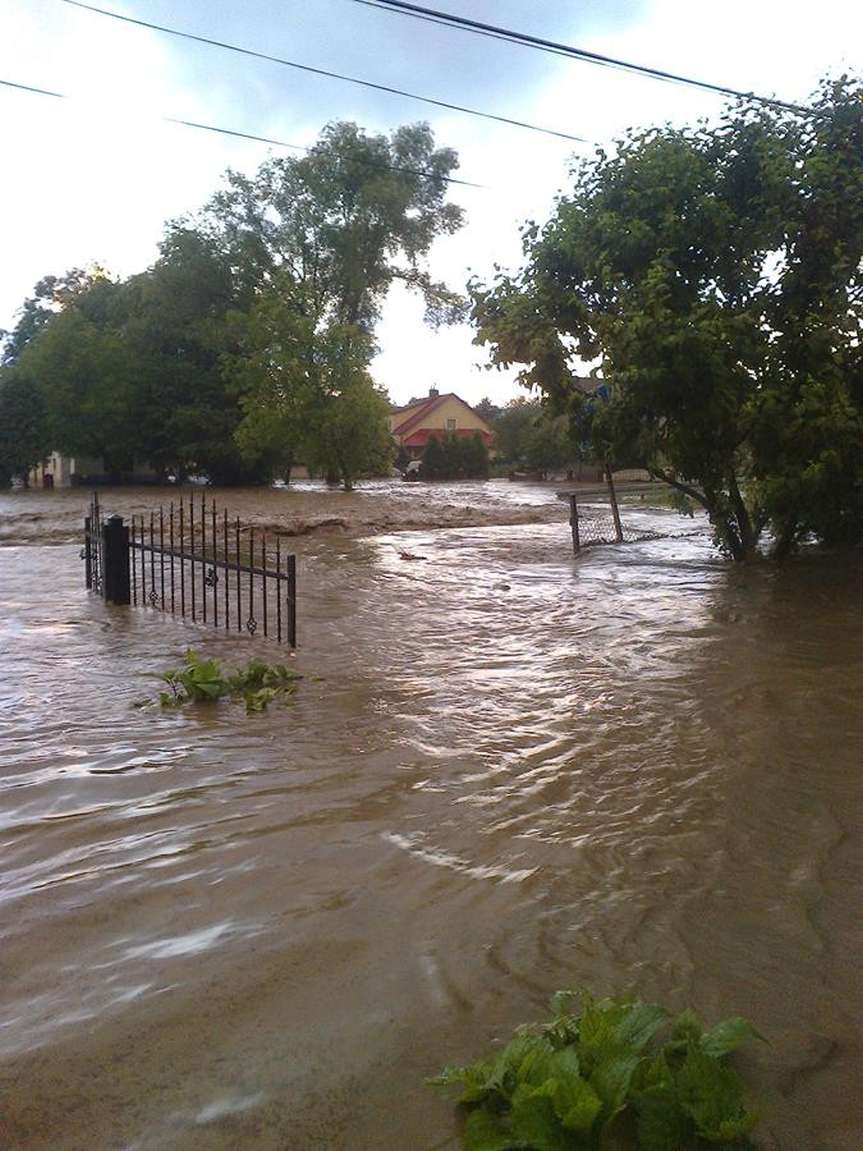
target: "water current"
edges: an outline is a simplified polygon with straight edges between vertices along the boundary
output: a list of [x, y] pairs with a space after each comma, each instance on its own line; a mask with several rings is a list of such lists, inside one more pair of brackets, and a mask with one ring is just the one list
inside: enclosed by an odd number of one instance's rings
[[[476, 1058], [517, 1023], [540, 1016], [558, 987], [627, 990], [714, 1018], [744, 1013], [771, 1041], [743, 1059], [761, 1103], [763, 1145], [788, 1151], [859, 1151], [863, 1143], [863, 556], [806, 554], [783, 567], [733, 568], [713, 553], [707, 531], [681, 537], [675, 513], [634, 505], [626, 520], [670, 537], [571, 555], [564, 508], [547, 486], [499, 483], [457, 485], [372, 484], [349, 496], [320, 490], [224, 492], [230, 511], [290, 533], [299, 556], [300, 689], [292, 705], [247, 718], [241, 707], [160, 710], [151, 674], [176, 664], [188, 646], [231, 662], [279, 653], [274, 645], [181, 623], [149, 610], [112, 608], [84, 592], [78, 549], [86, 492], [0, 494], [0, 1147], [5, 1151], [449, 1151], [459, 1145], [451, 1104], [422, 1083], [444, 1063]], [[165, 492], [105, 491], [104, 507], [126, 514], [152, 507]]]

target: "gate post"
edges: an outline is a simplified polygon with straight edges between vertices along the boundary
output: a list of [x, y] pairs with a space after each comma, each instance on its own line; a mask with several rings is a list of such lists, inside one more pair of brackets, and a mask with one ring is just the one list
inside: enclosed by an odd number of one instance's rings
[[103, 550], [103, 595], [106, 602], [122, 605], [131, 604], [129, 530], [120, 516], [114, 515], [109, 518], [102, 528]]
[[91, 530], [91, 517], [87, 516], [84, 521], [84, 549], [85, 571], [85, 585], [87, 589], [92, 589], [92, 553]]

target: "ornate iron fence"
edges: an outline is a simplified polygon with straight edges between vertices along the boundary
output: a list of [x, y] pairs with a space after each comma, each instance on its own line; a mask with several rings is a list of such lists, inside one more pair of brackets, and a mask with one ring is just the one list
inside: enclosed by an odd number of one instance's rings
[[81, 552], [81, 557], [85, 563], [85, 583], [87, 588], [102, 594], [103, 588], [102, 570], [102, 522], [101, 511], [98, 494], [94, 492], [91, 498], [90, 511], [84, 522], [84, 545]]
[[[133, 515], [128, 526], [117, 516], [104, 521], [95, 493], [90, 515], [85, 522], [85, 545], [83, 553], [87, 569], [86, 585], [114, 603], [130, 603], [231, 631], [259, 634], [296, 647], [297, 576], [295, 555], [282, 552], [280, 537], [271, 538], [217, 508], [215, 501], [182, 499], [144, 515]], [[115, 554], [123, 554], [115, 564]]]

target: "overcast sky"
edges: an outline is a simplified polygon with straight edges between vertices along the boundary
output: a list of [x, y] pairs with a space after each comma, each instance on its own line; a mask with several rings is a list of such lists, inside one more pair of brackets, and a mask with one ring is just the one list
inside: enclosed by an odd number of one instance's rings
[[[432, 270], [461, 290], [470, 271], [486, 277], [495, 263], [515, 267], [520, 253], [518, 226], [527, 218], [545, 218], [579, 148], [566, 142], [184, 41], [72, 8], [58, 0], [0, 0], [0, 78], [68, 93], [74, 100], [61, 101], [1, 88], [3, 166], [0, 181], [0, 328], [13, 324], [15, 311], [41, 276], [96, 262], [123, 277], [152, 263], [165, 220], [196, 208], [210, 196], [227, 165], [252, 172], [269, 148], [158, 122], [166, 114], [308, 145], [330, 119], [353, 119], [371, 131], [389, 131], [401, 123], [429, 120], [440, 144], [458, 149], [463, 177], [487, 186], [481, 190], [454, 187], [452, 195], [467, 209], [467, 226], [433, 250]], [[714, 96], [565, 59], [340, 0], [103, 0], [100, 6], [181, 29], [608, 143], [630, 126], [687, 122], [717, 113], [721, 102]], [[863, 4], [858, 0], [700, 0], [436, 0], [431, 6], [734, 87], [804, 102], [823, 73], [863, 66]], [[500, 403], [518, 391], [508, 376], [479, 370], [486, 358], [466, 327], [434, 333], [423, 327], [421, 303], [396, 291], [387, 302], [375, 375], [398, 403], [435, 385], [474, 402], [486, 394]]]

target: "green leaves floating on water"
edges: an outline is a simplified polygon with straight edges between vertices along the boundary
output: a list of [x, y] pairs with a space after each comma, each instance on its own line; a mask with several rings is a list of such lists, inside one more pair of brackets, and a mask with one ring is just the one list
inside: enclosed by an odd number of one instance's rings
[[520, 1028], [514, 1039], [495, 1057], [464, 1067], [446, 1067], [433, 1084], [460, 1089], [459, 1102], [468, 1109], [463, 1140], [464, 1151], [697, 1151], [714, 1145], [744, 1149], [756, 1118], [745, 1105], [742, 1081], [724, 1061], [732, 1050], [759, 1035], [744, 1019], [732, 1017], [707, 1030], [690, 1010], [673, 1020], [662, 1007], [624, 998], [595, 999], [584, 994], [577, 1011], [577, 996], [560, 992], [553, 1001], [554, 1017], [546, 1024]]
[[179, 704], [192, 701], [214, 701], [228, 693], [228, 683], [223, 674], [220, 664], [214, 659], [204, 660], [190, 650], [185, 654], [183, 667], [163, 673], [160, 678], [169, 685], [170, 691], [160, 693], [160, 699], [163, 705]]
[[177, 706], [191, 702], [215, 702], [224, 697], [245, 700], [247, 715], [264, 711], [270, 702], [279, 698], [285, 700], [294, 693], [301, 675], [284, 664], [269, 664], [254, 658], [231, 675], [226, 673], [217, 659], [203, 659], [190, 649], [184, 657], [183, 666], [161, 674], [159, 678], [168, 685], [169, 690], [160, 692], [160, 701], [163, 706]]

